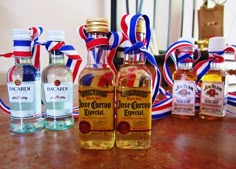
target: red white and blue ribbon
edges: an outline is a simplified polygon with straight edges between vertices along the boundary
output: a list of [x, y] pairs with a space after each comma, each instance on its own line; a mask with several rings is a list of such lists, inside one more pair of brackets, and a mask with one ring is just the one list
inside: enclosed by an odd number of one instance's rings
[[77, 76], [78, 71], [82, 62], [82, 60], [80, 56], [76, 51], [74, 47], [71, 45], [67, 45], [63, 42], [47, 41], [45, 45], [45, 46], [48, 52], [49, 51], [57, 50], [65, 54], [68, 58], [66, 64], [66, 66], [72, 70], [73, 74], [73, 82], [74, 82]]
[[[129, 43], [124, 43], [129, 45], [125, 47], [125, 49], [124, 53], [127, 54], [132, 51], [139, 51], [143, 53], [150, 64], [152, 64], [155, 69], [155, 71], [153, 75], [153, 82], [152, 86], [153, 90], [152, 95], [152, 99], [153, 103], [152, 108], [152, 119], [159, 119], [167, 116], [170, 115], [171, 111], [171, 97], [170, 93], [166, 92], [160, 85], [161, 75], [155, 58], [151, 52], [150, 53], [148, 49], [151, 37], [150, 21], [147, 15], [139, 14], [135, 14], [137, 15], [124, 15], [121, 20], [121, 26], [125, 39], [129, 41]], [[146, 29], [145, 40], [143, 41], [138, 40], [136, 36], [136, 27], [137, 23], [140, 18], [143, 18], [145, 22]], [[158, 100], [157, 95], [160, 94], [164, 95], [164, 99]]]
[[195, 49], [195, 46], [189, 41], [185, 40], [181, 40], [176, 42], [175, 42], [168, 47], [165, 57], [164, 61], [163, 70], [163, 75], [164, 79], [170, 87], [173, 87], [173, 82], [174, 84], [172, 77], [172, 72], [170, 72], [168, 64], [168, 59], [171, 58], [173, 62], [176, 69], [178, 68], [178, 63], [182, 62], [187, 62], [194, 63], [195, 61], [193, 57], [193, 52], [189, 53], [187, 53], [179, 51], [180, 52], [177, 56], [179, 58], [176, 58], [176, 56], [175, 51], [176, 53], [177, 49], [184, 47], [189, 47]]
[[[106, 35], [108, 36], [100, 37], [96, 37], [96, 38], [89, 36], [89, 35], [86, 31], [86, 27], [87, 26], [83, 25], [82, 26], [78, 28], [78, 33], [81, 37], [81, 38], [85, 40], [87, 49], [90, 50], [96, 47], [101, 46], [108, 46], [108, 49], [107, 49], [109, 52], [107, 58], [107, 60], [108, 64], [115, 73], [117, 73], [117, 71], [115, 67], [113, 62], [116, 51], [118, 46], [124, 41], [123, 36], [123, 34], [119, 32], [110, 32]], [[99, 60], [99, 56], [95, 54], [94, 55], [94, 60], [96, 64]], [[96, 66], [95, 64], [94, 66]]]
[[33, 27], [29, 29], [32, 31], [32, 41], [31, 46], [32, 56], [32, 60], [34, 67], [36, 67], [39, 71], [40, 69], [40, 51], [41, 43], [39, 42], [39, 38], [43, 32], [43, 28], [41, 27]]

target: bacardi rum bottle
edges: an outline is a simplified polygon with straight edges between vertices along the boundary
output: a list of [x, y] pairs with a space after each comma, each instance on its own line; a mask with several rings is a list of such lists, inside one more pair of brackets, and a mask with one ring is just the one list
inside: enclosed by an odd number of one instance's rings
[[[64, 130], [70, 128], [74, 125], [74, 119], [72, 114], [73, 110], [73, 82], [72, 73], [70, 69], [65, 66], [64, 59], [64, 54], [57, 49], [49, 50], [49, 65], [43, 70], [42, 75], [42, 87], [43, 93], [44, 109], [46, 114], [45, 119], [46, 125], [45, 123], [45, 128], [52, 130]], [[59, 30], [52, 30], [48, 31], [48, 35], [47, 42], [48, 45], [54, 42], [59, 44], [64, 43], [64, 32]]]
[[15, 64], [8, 72], [7, 77], [8, 77], [7, 82], [9, 98], [10, 105], [11, 117], [10, 127], [11, 131], [18, 133], [28, 133], [38, 131], [44, 127], [44, 119], [42, 118], [41, 105], [41, 78], [40, 71], [32, 65], [31, 40], [31, 31], [27, 29], [13, 29], [14, 50]]

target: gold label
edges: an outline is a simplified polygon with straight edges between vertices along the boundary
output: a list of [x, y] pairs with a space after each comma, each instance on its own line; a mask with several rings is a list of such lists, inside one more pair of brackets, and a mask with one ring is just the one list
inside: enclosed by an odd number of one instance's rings
[[151, 130], [151, 122], [152, 106], [151, 93], [151, 89], [149, 88], [142, 88], [138, 89], [132, 88], [126, 89], [128, 88], [122, 88], [122, 90], [117, 89], [117, 129], [120, 133], [125, 134], [129, 132], [130, 131], [147, 131]]
[[113, 130], [114, 128], [114, 87], [106, 88], [99, 88], [91, 87], [87, 88], [83, 87], [79, 89], [79, 121], [80, 131], [85, 134], [91, 131], [108, 130]]

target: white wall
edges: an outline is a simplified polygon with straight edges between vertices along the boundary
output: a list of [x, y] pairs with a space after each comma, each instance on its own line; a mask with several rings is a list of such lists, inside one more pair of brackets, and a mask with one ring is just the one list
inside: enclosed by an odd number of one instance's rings
[[[86, 63], [86, 49], [84, 41], [77, 35], [75, 31], [77, 27], [85, 24], [85, 19], [93, 17], [106, 17], [110, 22], [110, 0], [38, 0], [40, 1], [32, 0], [0, 0], [0, 53], [12, 52], [12, 47], [11, 28], [28, 28], [32, 26], [42, 26], [44, 29], [44, 33], [41, 37], [41, 39], [46, 39], [46, 31], [50, 29], [61, 29], [65, 31], [66, 41], [67, 44], [72, 44], [83, 58], [83, 63], [81, 69]], [[182, 2], [184, 1], [186, 5], [184, 9], [185, 16], [184, 19], [184, 36], [191, 36], [191, 31], [188, 30], [193, 28], [191, 26], [192, 18], [192, 6], [194, 1], [186, 0], [157, 0], [156, 10], [155, 39], [157, 42], [157, 48], [161, 50], [165, 50], [169, 44], [177, 40], [181, 34]], [[227, 0], [225, 7], [225, 17], [224, 33], [227, 42], [231, 44], [236, 42], [236, 32], [234, 28], [236, 27], [236, 10], [233, 9], [236, 5], [236, 0]], [[0, 58], [0, 84], [6, 84], [6, 71], [13, 65], [14, 61], [13, 59]], [[143, 0], [144, 4], [143, 5], [142, 13], [147, 14], [150, 18], [151, 26], [153, 22], [153, 0]], [[117, 0], [117, 25], [118, 31], [121, 17], [126, 13], [125, 4], [125, 0]], [[204, 0], [196, 0], [195, 13], [195, 26], [194, 37], [196, 40], [198, 36], [197, 23], [197, 11]], [[42, 50], [41, 63], [41, 70], [48, 64], [48, 55], [45, 50]], [[130, 4], [130, 13], [135, 13], [135, 0], [129, 0]], [[168, 24], [170, 1], [171, 3], [170, 32], [168, 29]]]
[[[79, 35], [77, 35], [75, 30], [79, 26], [84, 25], [87, 18], [98, 17], [107, 17], [110, 11], [104, 8], [109, 8], [105, 2], [107, 0], [40, 0], [1, 0], [0, 3], [0, 53], [12, 52], [13, 48], [12, 45], [11, 28], [29, 28], [33, 26], [41, 26], [44, 28], [44, 32], [40, 38], [46, 40], [46, 34], [47, 30], [52, 29], [60, 29], [65, 31], [65, 40], [67, 44], [72, 44], [83, 58], [84, 61], [82, 67], [83, 67], [86, 62], [86, 48], [84, 42]], [[9, 68], [14, 64], [14, 59], [0, 58], [0, 84], [6, 84], [6, 73]], [[47, 65], [48, 61], [48, 55], [42, 46], [41, 65], [41, 70]]]

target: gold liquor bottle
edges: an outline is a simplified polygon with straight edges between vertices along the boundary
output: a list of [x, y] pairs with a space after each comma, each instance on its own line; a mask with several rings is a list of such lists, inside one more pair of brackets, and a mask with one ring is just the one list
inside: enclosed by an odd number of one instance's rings
[[[192, 65], [192, 63], [184, 61], [180, 61], [182, 62], [178, 62], [178, 69], [172, 74], [174, 82], [172, 90], [173, 101], [172, 102], [172, 116], [177, 118], [184, 119], [193, 119], [195, 115], [195, 107], [196, 87], [196, 81], [197, 77], [193, 70]], [[178, 53], [191, 56], [189, 53], [192, 53], [192, 47], [183, 47], [178, 49]]]
[[[145, 55], [138, 50], [125, 54], [124, 58], [124, 62], [117, 74], [116, 87], [116, 98], [117, 102], [116, 107], [117, 112], [116, 135], [116, 147], [123, 149], [146, 149], [150, 147], [151, 143], [151, 127], [152, 101], [151, 97], [152, 89], [152, 76], [149, 70], [145, 64]], [[144, 19], [139, 19], [136, 29], [136, 36], [140, 41], [144, 41], [146, 31]]]
[[[221, 63], [218, 63], [213, 61], [210, 66], [210, 70], [202, 77], [201, 82], [201, 90], [200, 105], [200, 109], [199, 116], [201, 119], [214, 120], [221, 120], [225, 115], [226, 93], [225, 74], [226, 73], [221, 70]], [[225, 47], [224, 38], [222, 37], [214, 37], [209, 39], [209, 43], [208, 52], [211, 53], [219, 52], [223, 51]]]
[[[104, 149], [104, 150], [113, 148], [115, 143], [115, 132], [114, 115], [115, 107], [114, 109], [115, 89], [115, 74], [107, 63], [107, 59], [108, 49], [106, 45], [99, 45], [101, 46], [96, 46], [88, 50], [87, 64], [80, 74], [78, 83], [79, 87], [78, 95], [79, 109], [79, 139], [80, 147], [84, 149]], [[94, 39], [103, 38], [107, 37], [108, 29], [108, 23], [106, 19], [102, 18], [97, 18], [93, 19], [86, 19], [86, 30], [88, 34], [88, 38]]]

